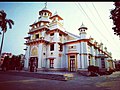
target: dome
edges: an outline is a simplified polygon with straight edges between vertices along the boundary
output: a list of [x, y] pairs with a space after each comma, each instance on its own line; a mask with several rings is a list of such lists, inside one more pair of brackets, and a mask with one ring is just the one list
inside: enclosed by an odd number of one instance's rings
[[82, 23], [82, 24], [78, 30], [82, 29], [86, 29], [87, 31], [87, 27]]
[[40, 12], [39, 10], [39, 15], [40, 15], [44, 12], [46, 12], [50, 14], [50, 16], [52, 16], [52, 12], [51, 14], [50, 10], [47, 9], [47, 4], [45, 2], [45, 6]]

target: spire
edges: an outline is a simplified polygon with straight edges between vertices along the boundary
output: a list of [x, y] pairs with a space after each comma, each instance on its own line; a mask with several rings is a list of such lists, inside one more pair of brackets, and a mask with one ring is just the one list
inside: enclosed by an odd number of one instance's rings
[[51, 15], [52, 17], [52, 13], [47, 9], [47, 2], [45, 2], [44, 5], [45, 5], [43, 9], [39, 11], [39, 15], [42, 16], [44, 12], [45, 13], [48, 13], [50, 17]]
[[87, 28], [83, 23], [82, 21], [82, 24], [79, 29], [86, 29], [87, 31]]
[[81, 27], [85, 27], [83, 23], [83, 21]]
[[82, 29], [87, 30], [87, 28], [83, 23], [82, 21], [82, 24], [78, 30], [80, 30], [81, 32]]
[[43, 3], [45, 4], [45, 7], [41, 10], [47, 10], [47, 2]]
[[78, 30], [79, 30], [81, 39], [86, 39], [86, 36], [87, 32], [86, 34], [87, 27], [85, 27], [83, 23], [82, 24]]
[[45, 8], [47, 8], [47, 2], [45, 2]]

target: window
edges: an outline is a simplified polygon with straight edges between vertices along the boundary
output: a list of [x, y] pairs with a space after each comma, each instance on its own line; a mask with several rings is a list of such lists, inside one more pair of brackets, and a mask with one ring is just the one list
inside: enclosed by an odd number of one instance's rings
[[104, 58], [101, 58], [101, 62], [102, 68], [105, 68], [105, 63]]
[[54, 68], [53, 64], [54, 66], [54, 60], [52, 59], [50, 59], [50, 68]]
[[74, 54], [73, 56], [70, 56], [70, 58], [75, 58]]
[[45, 11], [45, 17], [47, 15]]
[[50, 36], [54, 36], [54, 33], [51, 33]]
[[36, 36], [36, 39], [39, 38], [39, 34], [36, 34], [35, 38]]
[[45, 24], [41, 22], [41, 26], [43, 26]]
[[51, 44], [50, 47], [50, 51], [54, 51], [54, 44]]
[[59, 34], [59, 36], [62, 36], [62, 34]]
[[69, 46], [69, 49], [76, 49], [76, 46]]
[[63, 49], [63, 45], [61, 43], [59, 46], [59, 51], [62, 51]]
[[42, 54], [45, 55], [45, 53]]
[[51, 54], [52, 55], [53, 55], [52, 51]]

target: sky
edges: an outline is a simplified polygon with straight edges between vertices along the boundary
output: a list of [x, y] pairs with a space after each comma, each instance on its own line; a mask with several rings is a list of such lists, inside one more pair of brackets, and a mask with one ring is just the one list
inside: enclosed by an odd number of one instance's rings
[[[64, 28], [68, 31], [74, 34], [79, 35], [79, 33], [78, 29], [81, 25], [83, 23], [88, 28], [87, 33], [88, 37], [90, 37], [90, 36], [94, 38], [94, 42], [95, 40], [99, 43], [101, 43], [102, 42], [104, 47], [107, 47], [107, 50], [112, 53], [113, 60], [114, 59], [120, 59], [120, 39], [118, 36], [114, 35], [114, 31], [112, 30], [113, 24], [113, 23], [112, 19], [108, 18], [110, 17], [110, 10], [115, 8], [113, 4], [115, 2], [47, 2], [47, 7], [53, 14], [57, 11], [60, 16], [64, 19]], [[7, 18], [13, 20], [15, 24], [14, 25], [12, 29], [8, 29], [6, 33], [5, 34], [4, 43], [2, 52], [10, 52], [15, 55], [24, 54], [25, 54], [25, 51], [24, 50], [26, 46], [24, 45], [25, 41], [24, 37], [28, 36], [28, 34], [27, 34], [30, 28], [29, 25], [30, 25], [36, 21], [38, 20], [39, 15], [39, 11], [43, 9], [45, 6], [45, 2], [0, 2], [0, 10], [4, 10], [7, 14]], [[1, 43], [1, 39], [2, 35], [0, 35], [0, 41]]]

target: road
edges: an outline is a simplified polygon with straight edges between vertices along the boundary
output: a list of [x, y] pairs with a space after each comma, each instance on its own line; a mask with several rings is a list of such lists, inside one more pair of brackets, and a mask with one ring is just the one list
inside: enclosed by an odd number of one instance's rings
[[[78, 75], [77, 74], [73, 80], [64, 81], [52, 80], [46, 79], [42, 79], [37, 77], [33, 77], [34, 75], [29, 77], [30, 73], [29, 72], [28, 76], [27, 76], [23, 74], [19, 75], [15, 74], [17, 75], [12, 75], [9, 71], [8, 73], [4, 72], [1, 72], [0, 70], [0, 90], [120, 90], [120, 72], [114, 72], [113, 74], [109, 75], [94, 77], [87, 77]], [[16, 73], [18, 73], [17, 71]], [[32, 74], [34, 74], [33, 72]]]

